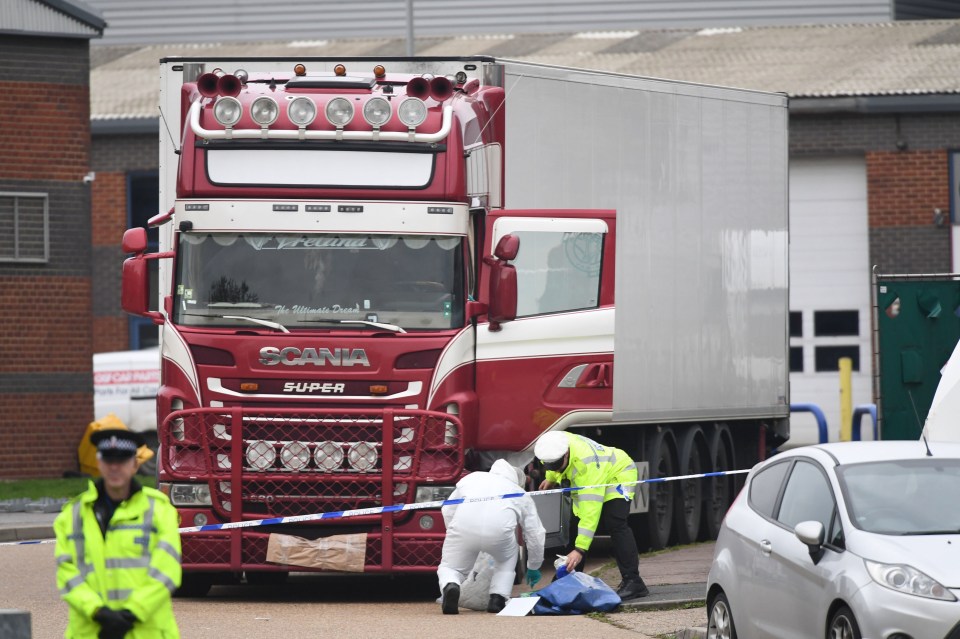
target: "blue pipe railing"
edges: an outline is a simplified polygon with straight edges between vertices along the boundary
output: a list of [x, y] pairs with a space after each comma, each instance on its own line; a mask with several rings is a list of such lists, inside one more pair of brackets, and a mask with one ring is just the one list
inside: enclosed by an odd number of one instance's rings
[[828, 429], [826, 417], [818, 405], [810, 403], [791, 403], [790, 408], [791, 412], [808, 412], [813, 414], [817, 421], [819, 437], [819, 443], [826, 443], [828, 440]]
[[878, 433], [877, 409], [875, 404], [863, 404], [855, 406], [852, 418], [852, 441], [861, 441], [862, 417], [868, 414], [872, 417], [873, 435], [873, 440], [879, 440]]

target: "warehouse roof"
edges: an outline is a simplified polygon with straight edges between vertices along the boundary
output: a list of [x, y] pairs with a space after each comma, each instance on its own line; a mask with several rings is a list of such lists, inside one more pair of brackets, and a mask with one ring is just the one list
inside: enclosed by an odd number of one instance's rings
[[[875, 96], [927, 96], [960, 95], [960, 19], [859, 24], [670, 30], [619, 31], [417, 38], [416, 53], [420, 56], [453, 56], [482, 55], [718, 85], [786, 93], [793, 98], [855, 98]], [[156, 119], [159, 85], [156, 70], [159, 59], [172, 56], [209, 57], [297, 56], [304, 57], [404, 56], [406, 44], [403, 38], [304, 41], [134, 47], [97, 46], [91, 49], [91, 111], [95, 126], [98, 121]]]

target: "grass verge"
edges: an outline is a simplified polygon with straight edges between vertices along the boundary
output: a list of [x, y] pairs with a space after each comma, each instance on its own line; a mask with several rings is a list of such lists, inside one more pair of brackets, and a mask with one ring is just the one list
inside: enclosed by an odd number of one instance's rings
[[[85, 478], [63, 478], [56, 479], [0, 480], [0, 501], [23, 498], [35, 500], [45, 497], [54, 498], [73, 497], [86, 489], [89, 480]], [[155, 478], [147, 476], [137, 476], [137, 481], [146, 486], [155, 487]]]

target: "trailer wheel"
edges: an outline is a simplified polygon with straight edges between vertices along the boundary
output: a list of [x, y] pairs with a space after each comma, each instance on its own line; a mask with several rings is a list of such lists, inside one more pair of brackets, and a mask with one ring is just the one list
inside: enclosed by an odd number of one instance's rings
[[[706, 483], [707, 493], [704, 503], [703, 523], [701, 532], [703, 540], [713, 540], [717, 538], [724, 517], [731, 503], [733, 492], [733, 476], [711, 477]], [[728, 471], [733, 469], [729, 430], [726, 425], [720, 424], [714, 428], [709, 439], [709, 452], [712, 463], [712, 471], [717, 472]]]
[[[703, 505], [704, 487], [702, 478], [681, 480], [677, 489], [677, 506], [675, 524], [678, 544], [687, 544], [695, 542], [699, 535]], [[703, 473], [705, 468], [705, 445], [702, 430], [698, 427], [690, 427], [682, 435], [679, 446], [679, 475], [693, 475]]]
[[[673, 527], [675, 500], [674, 482], [649, 483], [648, 513], [635, 519], [635, 532], [640, 550], [659, 550], [670, 544]], [[675, 475], [676, 461], [673, 434], [664, 428], [656, 428], [648, 437], [645, 448], [650, 466], [650, 478], [669, 477]]]

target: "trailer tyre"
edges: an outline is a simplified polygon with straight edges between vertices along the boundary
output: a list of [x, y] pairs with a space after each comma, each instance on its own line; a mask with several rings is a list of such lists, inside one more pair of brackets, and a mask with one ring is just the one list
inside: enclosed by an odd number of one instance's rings
[[[674, 482], [649, 483], [648, 513], [634, 519], [635, 531], [639, 549], [659, 550], [665, 547], [671, 542], [675, 505], [675, 491]], [[650, 478], [669, 477], [674, 475], [677, 467], [673, 434], [669, 430], [659, 428], [649, 434], [645, 448], [650, 466]]]
[[[733, 476], [710, 477], [706, 484], [707, 492], [704, 504], [703, 523], [701, 532], [703, 540], [712, 540], [717, 538], [724, 517], [731, 503], [733, 492]], [[720, 424], [715, 427], [709, 438], [709, 451], [713, 472], [719, 472], [732, 470], [732, 450], [729, 430], [726, 425]]]
[[[688, 544], [697, 541], [700, 530], [705, 490], [703, 480], [698, 478], [679, 481], [677, 488], [677, 502], [675, 525], [678, 544]], [[694, 475], [704, 473], [706, 464], [706, 446], [702, 430], [698, 427], [690, 427], [681, 436], [679, 448], [679, 475]]]

